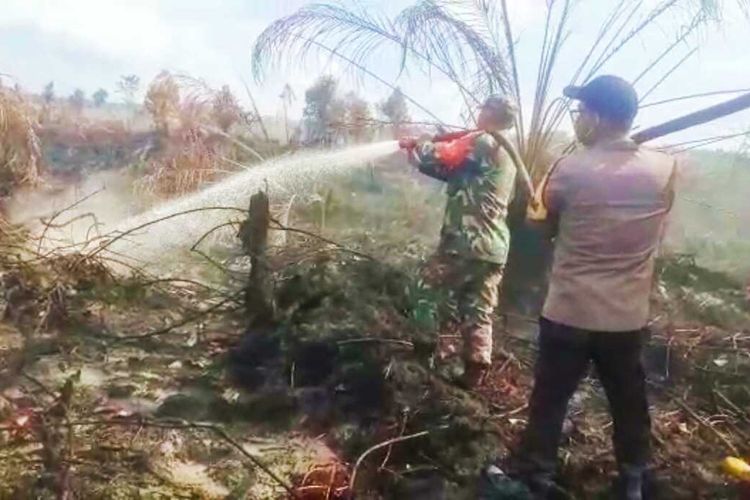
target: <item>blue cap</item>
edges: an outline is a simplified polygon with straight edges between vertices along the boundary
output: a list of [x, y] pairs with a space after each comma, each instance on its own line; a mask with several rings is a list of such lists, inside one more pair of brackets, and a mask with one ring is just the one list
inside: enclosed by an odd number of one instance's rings
[[603, 75], [592, 80], [583, 86], [567, 86], [562, 93], [567, 97], [583, 102], [587, 108], [593, 111], [603, 118], [618, 123], [632, 123], [638, 111], [638, 97], [636, 91], [630, 83], [619, 77], [611, 75]]

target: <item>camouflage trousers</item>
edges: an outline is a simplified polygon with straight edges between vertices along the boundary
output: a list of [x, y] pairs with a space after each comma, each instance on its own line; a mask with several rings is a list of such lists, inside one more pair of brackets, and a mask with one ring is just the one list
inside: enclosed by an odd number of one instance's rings
[[[503, 265], [454, 255], [437, 254], [425, 263], [413, 293], [416, 299], [415, 317], [423, 324], [437, 329], [440, 336], [448, 338], [458, 336], [463, 339], [463, 357], [465, 361], [489, 366], [491, 361], [493, 338], [493, 315], [499, 299], [499, 288], [503, 275]], [[438, 339], [441, 346], [446, 344]]]

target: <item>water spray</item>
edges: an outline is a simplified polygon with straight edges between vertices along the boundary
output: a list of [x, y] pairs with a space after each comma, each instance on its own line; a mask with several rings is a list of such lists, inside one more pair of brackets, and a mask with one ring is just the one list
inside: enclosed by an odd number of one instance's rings
[[211, 207], [235, 207], [242, 210], [246, 209], [251, 195], [260, 190], [266, 190], [273, 203], [284, 202], [297, 194], [308, 192], [322, 179], [364, 166], [373, 161], [398, 151], [397, 141], [385, 141], [333, 151], [322, 151], [284, 156], [268, 160], [229, 177], [200, 191], [162, 204], [143, 213], [118, 223], [114, 229], [114, 234], [128, 232], [127, 238], [119, 238], [106, 250], [143, 262], [153, 262], [166, 252], [179, 248], [187, 248], [208, 231], [228, 221], [237, 214], [227, 210], [212, 210]]

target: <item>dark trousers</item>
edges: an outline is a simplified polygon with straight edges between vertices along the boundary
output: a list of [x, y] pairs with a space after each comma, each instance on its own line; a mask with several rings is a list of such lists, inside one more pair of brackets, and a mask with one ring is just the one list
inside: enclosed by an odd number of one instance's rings
[[522, 441], [517, 463], [520, 473], [552, 475], [556, 467], [558, 448], [568, 403], [592, 361], [605, 390], [613, 420], [615, 455], [620, 466], [644, 467], [650, 460], [650, 420], [646, 395], [645, 375], [641, 358], [642, 347], [645, 335], [643, 331], [623, 332], [594, 332], [577, 329], [541, 318], [539, 354], [536, 365], [534, 386], [530, 402], [530, 415], [528, 425]]

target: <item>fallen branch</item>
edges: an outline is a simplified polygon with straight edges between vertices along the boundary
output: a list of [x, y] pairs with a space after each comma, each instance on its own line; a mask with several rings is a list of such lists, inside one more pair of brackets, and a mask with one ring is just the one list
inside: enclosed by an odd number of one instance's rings
[[232, 277], [232, 271], [218, 262], [209, 255], [201, 250], [197, 249], [191, 249], [192, 252], [198, 255], [208, 262], [208, 263], [221, 272], [231, 278]]
[[714, 389], [714, 393], [728, 405], [736, 414], [739, 417], [746, 421], [750, 421], [750, 419], [748, 416], [748, 411], [744, 410], [739, 407], [718, 389]]
[[354, 491], [358, 470], [365, 458], [372, 453], [380, 449], [391, 446], [391, 445], [414, 439], [428, 435], [432, 431], [423, 431], [416, 433], [391, 439], [378, 444], [366, 450], [358, 459], [355, 464], [350, 481], [349, 485], [348, 500], [352, 500], [354, 497]]
[[[144, 419], [138, 419], [136, 420], [98, 420], [71, 422], [67, 424], [73, 427], [92, 426], [130, 426], [173, 429], [202, 429], [211, 431], [233, 447], [252, 462], [257, 467], [263, 471], [280, 486], [284, 488], [294, 499], [299, 499], [299, 497], [291, 486], [277, 475], [257, 457], [248, 452], [244, 447], [233, 438], [221, 427], [213, 424], [196, 422], [190, 422], [182, 420], [164, 420], [160, 421]], [[10, 427], [6, 428], [0, 426], [0, 431], [6, 430], [10, 430]]]
[[137, 283], [137, 287], [148, 287], [162, 283], [182, 283], [195, 285], [204, 289], [215, 292], [221, 293], [221, 290], [215, 288], [209, 285], [196, 280], [185, 278], [155, 278], [150, 280], [144, 281]]
[[498, 419], [505, 418], [516, 415], [524, 411], [529, 407], [528, 403], [524, 403], [524, 404], [512, 410], [501, 413], [490, 417], [492, 419]]
[[354, 250], [349, 249], [341, 244], [312, 232], [301, 229], [284, 226], [280, 221], [273, 218], [269, 219], [275, 226], [270, 229], [281, 230], [304, 235], [317, 239], [331, 245], [344, 252], [349, 253], [364, 259], [377, 262], [377, 259], [367, 254]]
[[714, 434], [728, 449], [735, 456], [739, 456], [739, 449], [732, 443], [720, 432], [693, 409], [682, 399], [677, 397], [673, 397], [674, 402], [699, 424]]
[[45, 393], [50, 396], [55, 400], [58, 398], [58, 394], [53, 391], [40, 381], [34, 377], [30, 375], [23, 369], [20, 371], [20, 375], [24, 378], [28, 380], [38, 387]]
[[[391, 443], [388, 447], [386, 454], [378, 470], [379, 472], [386, 468], [388, 462], [392, 453], [393, 443]], [[397, 438], [402, 437], [405, 431], [408, 419], [408, 413], [404, 412], [404, 415], [401, 424], [399, 432]]]
[[222, 210], [235, 211], [244, 213], [245, 210], [235, 207], [226, 207], [215, 206], [211, 207], [201, 207], [174, 213], [152, 220], [129, 229], [118, 234], [113, 238], [102, 244], [86, 256], [92, 257], [100, 253], [116, 242], [128, 235], [155, 224], [177, 217], [203, 211], [218, 210]]
[[206, 309], [167, 326], [145, 334], [117, 337], [111, 337], [113, 343], [126, 341], [139, 340], [163, 335], [177, 328], [184, 326], [210, 314], [219, 309], [228, 303], [236, 300], [237, 298], [244, 291], [240, 291], [229, 297]]
[[45, 227], [40, 236], [37, 249], [37, 252], [41, 252], [41, 248], [46, 234], [52, 223], [57, 217], [83, 203], [103, 190], [103, 188], [101, 188], [76, 201], [72, 204], [56, 212], [47, 220], [41, 219], [44, 224], [45, 222]]
[[214, 227], [202, 235], [199, 239], [195, 241], [190, 250], [195, 251], [200, 244], [210, 235], [222, 228], [230, 226], [240, 225], [241, 223], [238, 221], [229, 221]]
[[405, 347], [413, 348], [414, 346], [413, 342], [397, 339], [387, 339], [371, 337], [369, 338], [362, 338], [342, 340], [337, 342], [337, 345], [345, 345], [365, 343], [385, 343], [401, 345]]

